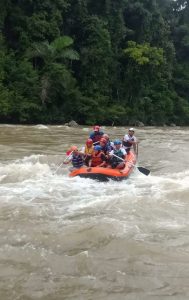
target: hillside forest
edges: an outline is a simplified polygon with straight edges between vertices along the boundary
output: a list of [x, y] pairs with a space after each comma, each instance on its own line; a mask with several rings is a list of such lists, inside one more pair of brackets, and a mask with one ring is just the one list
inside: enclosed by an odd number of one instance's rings
[[80, 124], [126, 125], [141, 122], [146, 125], [157, 126], [174, 124], [179, 125], [189, 125], [189, 0], [85, 0], [0, 0], [0, 122], [16, 124], [62, 124], [73, 119]]

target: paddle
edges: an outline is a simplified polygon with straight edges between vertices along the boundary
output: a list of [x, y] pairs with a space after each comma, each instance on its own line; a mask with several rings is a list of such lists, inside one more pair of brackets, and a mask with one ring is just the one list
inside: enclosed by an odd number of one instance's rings
[[[58, 167], [53, 174], [54, 176], [56, 174], [59, 169], [64, 163], [65, 162], [70, 158], [73, 152], [72, 150], [70, 153], [69, 151], [69, 154], [64, 160]], [[66, 155], [68, 152], [67, 150]]]
[[100, 141], [96, 141], [98, 142], [94, 142], [93, 145], [96, 145], [100, 143]]
[[[147, 169], [143, 167], [138, 167], [134, 164], [128, 161], [128, 163], [134, 167], [135, 167], [142, 173], [147, 176], [150, 174], [150, 170]], [[114, 154], [111, 154], [122, 161], [126, 162], [125, 161], [125, 160]]]

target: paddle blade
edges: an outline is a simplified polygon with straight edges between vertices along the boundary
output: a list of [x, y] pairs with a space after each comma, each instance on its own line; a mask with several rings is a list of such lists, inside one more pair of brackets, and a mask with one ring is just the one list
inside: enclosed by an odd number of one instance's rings
[[147, 176], [150, 174], [150, 170], [147, 169], [143, 167], [137, 167], [140, 172]]

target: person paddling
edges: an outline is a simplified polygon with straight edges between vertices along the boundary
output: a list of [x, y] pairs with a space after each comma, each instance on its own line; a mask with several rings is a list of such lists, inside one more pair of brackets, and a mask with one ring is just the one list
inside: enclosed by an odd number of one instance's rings
[[109, 158], [108, 162], [114, 170], [115, 169], [123, 169], [125, 166], [125, 162], [124, 163], [123, 159], [125, 160], [127, 155], [125, 150], [122, 146], [122, 142], [118, 139], [117, 138], [114, 142], [114, 148], [109, 154]]
[[78, 146], [72, 146], [70, 149], [70, 150], [72, 153], [70, 156], [69, 160], [62, 162], [65, 164], [69, 164], [71, 162], [73, 166], [74, 167], [70, 170], [77, 169], [81, 168], [84, 164], [84, 153], [80, 152], [79, 151], [77, 147]]
[[128, 134], [125, 135], [122, 142], [125, 149], [127, 153], [127, 155], [130, 151], [131, 147], [133, 147], [135, 154], [137, 151], [137, 140], [135, 136], [134, 135], [135, 131], [134, 128], [130, 128], [128, 131]]

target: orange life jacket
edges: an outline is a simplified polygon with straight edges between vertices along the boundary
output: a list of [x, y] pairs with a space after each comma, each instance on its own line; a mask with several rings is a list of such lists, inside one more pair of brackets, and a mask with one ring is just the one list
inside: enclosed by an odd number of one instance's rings
[[95, 167], [100, 165], [103, 161], [101, 157], [102, 153], [101, 150], [96, 156], [96, 152], [93, 152], [92, 155], [91, 163], [91, 167]]

